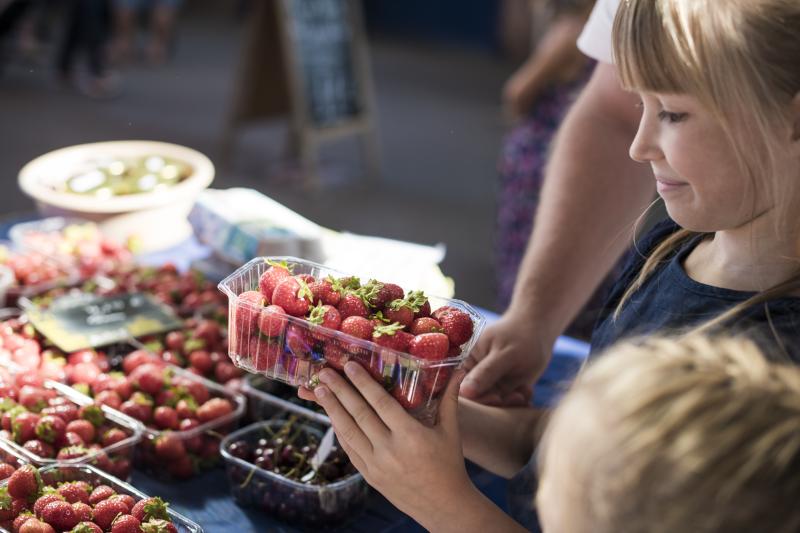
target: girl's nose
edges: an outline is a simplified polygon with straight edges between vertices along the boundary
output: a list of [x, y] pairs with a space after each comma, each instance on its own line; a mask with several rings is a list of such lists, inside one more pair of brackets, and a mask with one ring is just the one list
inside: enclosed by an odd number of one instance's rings
[[657, 160], [663, 157], [662, 153], [656, 142], [658, 123], [657, 117], [648, 118], [648, 113], [644, 112], [641, 119], [637, 133], [630, 147], [629, 152], [631, 159], [641, 163], [649, 162]]

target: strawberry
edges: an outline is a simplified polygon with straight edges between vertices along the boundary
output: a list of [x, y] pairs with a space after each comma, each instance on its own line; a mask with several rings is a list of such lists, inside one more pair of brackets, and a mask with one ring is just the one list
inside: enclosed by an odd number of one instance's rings
[[[11, 531], [18, 532], [24, 523], [33, 518], [35, 518], [33, 514], [28, 511], [23, 511], [22, 513], [16, 516], [13, 520]], [[0, 516], [2, 516], [2, 510], [0, 510]]]
[[307, 314], [313, 296], [305, 281], [296, 277], [290, 277], [284, 279], [276, 286], [271, 299], [272, 304], [281, 307], [289, 315], [301, 317]]
[[167, 510], [168, 504], [158, 497], [151, 497], [139, 501], [133, 508], [130, 514], [137, 518], [142, 523], [149, 521], [152, 519], [169, 520], [169, 516]]
[[452, 375], [453, 371], [452, 367], [432, 367], [430, 368], [424, 368], [420, 370], [419, 382], [421, 383], [423, 389], [429, 396], [434, 397], [439, 395], [446, 387]]
[[18, 403], [31, 411], [38, 412], [47, 406], [47, 401], [52, 395], [50, 392], [38, 386], [29, 385], [25, 385], [20, 388], [18, 395]]
[[142, 533], [177, 533], [177, 528], [172, 523], [167, 520], [156, 519], [152, 519], [142, 524]]
[[158, 428], [165, 429], [177, 430], [179, 426], [179, 419], [176, 410], [166, 405], [161, 405], [154, 410], [153, 416], [153, 420]]
[[356, 338], [367, 340], [371, 339], [374, 327], [372, 323], [367, 318], [360, 316], [350, 316], [343, 319], [340, 325], [340, 331]]
[[452, 310], [448, 312], [439, 313], [439, 320], [445, 333], [448, 337], [451, 345], [460, 346], [469, 340], [473, 333], [473, 324], [469, 315], [463, 311], [457, 310]]
[[53, 501], [44, 506], [41, 513], [41, 519], [45, 522], [49, 524], [58, 531], [66, 531], [71, 529], [77, 525], [79, 521], [71, 505], [64, 501]]
[[135, 368], [145, 363], [158, 361], [158, 357], [154, 354], [146, 350], [137, 350], [132, 352], [124, 357], [122, 365], [123, 371], [126, 375], [130, 374]]
[[306, 327], [294, 324], [290, 324], [286, 329], [285, 342], [286, 349], [293, 357], [301, 359], [309, 359], [314, 349], [315, 341]]
[[291, 277], [292, 274], [290, 266], [285, 262], [277, 262], [266, 260], [270, 266], [266, 271], [262, 273], [259, 279], [259, 290], [269, 304], [271, 301], [272, 295], [276, 286], [286, 278]]
[[14, 499], [22, 499], [31, 501], [38, 494], [42, 487], [42, 481], [36, 468], [30, 465], [24, 465], [19, 468], [9, 479], [7, 484], [8, 492]]
[[308, 285], [313, 297], [313, 304], [316, 305], [320, 304], [337, 306], [341, 298], [341, 294], [334, 287], [335, 280], [329, 277], [328, 279], [314, 281]]
[[141, 522], [131, 515], [124, 515], [124, 514], [116, 517], [112, 523], [111, 533], [140, 533], [141, 529], [140, 530]]
[[352, 292], [349, 292], [342, 296], [342, 297], [337, 308], [343, 320], [351, 316], [359, 316], [365, 318], [369, 316], [369, 309], [360, 296]]
[[195, 350], [190, 353], [188, 359], [190, 365], [194, 368], [200, 371], [201, 375], [206, 375], [213, 369], [214, 365], [209, 352], [206, 350]]
[[423, 304], [419, 308], [419, 310], [415, 314], [415, 319], [418, 318], [431, 317], [431, 308], [430, 301], [426, 299]]
[[272, 369], [278, 364], [283, 353], [283, 348], [282, 344], [271, 342], [268, 339], [258, 336], [251, 338], [249, 352], [250, 361], [255, 371], [260, 372], [267, 372]]
[[433, 311], [430, 316], [435, 319], [441, 322], [441, 315], [448, 313], [455, 311], [460, 311], [456, 308], [451, 306], [442, 306]]
[[420, 334], [437, 332], [442, 334], [443, 330], [440, 323], [436, 319], [429, 317], [420, 317], [413, 321], [410, 328], [410, 333], [415, 336]]
[[197, 409], [197, 417], [201, 423], [207, 422], [215, 419], [220, 418], [233, 412], [233, 407], [228, 399], [221, 398], [211, 398]]
[[120, 479], [125, 480], [130, 476], [131, 468], [131, 460], [126, 457], [117, 457], [112, 463], [111, 467], [109, 468], [108, 472], [114, 476]]
[[258, 317], [265, 302], [264, 296], [258, 291], [246, 291], [238, 296], [234, 316], [234, 330], [237, 338], [246, 338], [256, 332]]
[[219, 383], [226, 384], [232, 380], [241, 376], [242, 375], [242, 371], [230, 362], [222, 361], [215, 366], [214, 373], [214, 379]]
[[384, 310], [385, 317], [391, 322], [395, 322], [400, 324], [404, 327], [409, 327], [414, 319], [414, 312], [410, 307], [405, 304], [404, 300], [395, 300], [388, 305]]
[[186, 455], [186, 450], [183, 441], [170, 431], [166, 431], [154, 440], [154, 445], [156, 456], [166, 462], [178, 459]]
[[106, 530], [110, 529], [113, 520], [119, 515], [128, 513], [125, 503], [118, 500], [105, 499], [99, 502], [94, 507], [93, 512], [94, 522], [105, 531]]
[[375, 328], [373, 332], [372, 339], [379, 346], [402, 352], [407, 351], [410, 342], [413, 337], [409, 334], [403, 331], [403, 325], [396, 323]]
[[424, 394], [421, 387], [412, 385], [404, 387], [402, 383], [398, 383], [391, 391], [392, 395], [406, 410], [411, 411], [418, 409], [424, 403], [425, 399]]
[[66, 501], [72, 504], [78, 502], [89, 503], [89, 496], [91, 492], [91, 487], [85, 482], [70, 482], [60, 485], [57, 489], [57, 493], [61, 495], [64, 499]]
[[136, 368], [128, 377], [133, 385], [140, 390], [150, 395], [157, 395], [166, 385], [166, 376], [164, 367], [157, 364], [147, 363]]
[[74, 432], [66, 432], [61, 442], [61, 445], [70, 446], [83, 446], [87, 445], [86, 441], [78, 434]]
[[0, 463], [0, 481], [4, 480], [11, 476], [14, 472], [16, 470], [14, 466], [10, 464], [6, 463]]
[[446, 358], [449, 350], [449, 341], [447, 336], [442, 333], [426, 333], [420, 335], [414, 336], [411, 340], [408, 346], [408, 352], [412, 355], [428, 360], [440, 360]]
[[90, 453], [90, 450], [85, 447], [81, 446], [71, 446], [60, 449], [55, 458], [60, 461], [66, 461], [80, 458]]
[[375, 308], [382, 309], [388, 303], [395, 300], [403, 299], [405, 295], [403, 290], [399, 285], [388, 283], [383, 283], [371, 278], [364, 286], [365, 294], [370, 305]]
[[344, 349], [332, 342], [328, 342], [323, 347], [323, 355], [326, 361], [327, 365], [332, 367], [343, 372], [344, 364], [349, 360], [350, 354]]
[[101, 443], [103, 447], [107, 447], [122, 441], [128, 438], [128, 434], [120, 428], [112, 428], [102, 434]]
[[55, 529], [49, 524], [41, 521], [35, 518], [29, 518], [19, 527], [18, 533], [55, 533]]
[[79, 410], [79, 417], [84, 420], [87, 420], [96, 427], [98, 427], [105, 423], [105, 415], [101, 407], [95, 404], [90, 404], [81, 407]]
[[96, 434], [95, 426], [87, 420], [79, 419], [81, 420], [73, 420], [66, 425], [66, 431], [76, 433], [81, 437], [84, 443], [94, 442]]
[[76, 526], [68, 533], [103, 533], [103, 530], [99, 526], [94, 523], [90, 521], [83, 521]]
[[23, 443], [29, 440], [36, 438], [36, 428], [39, 421], [39, 415], [29, 412], [22, 412], [13, 419], [11, 426], [14, 440], [18, 443]]
[[24, 513], [29, 514], [28, 506], [28, 501], [21, 499], [12, 499], [6, 488], [0, 488], [0, 523], [12, 520], [17, 516]]
[[72, 504], [73, 510], [77, 519], [79, 523], [92, 520], [92, 509], [87, 503], [81, 502], [76, 502]]
[[[320, 304], [312, 308], [307, 320], [313, 324], [332, 330], [338, 330], [342, 321], [339, 313], [337, 309], [331, 305]], [[312, 331], [312, 336], [319, 341], [323, 341], [330, 337], [329, 333], [313, 328]]]
[[49, 444], [37, 439], [33, 439], [26, 442], [22, 447], [40, 458], [53, 458], [55, 455], [55, 450], [52, 445]]
[[90, 494], [89, 501], [90, 504], [96, 506], [100, 502], [107, 499], [117, 493], [110, 486], [104, 485], [97, 485]]
[[176, 351], [181, 351], [186, 340], [184, 333], [179, 331], [172, 331], [165, 336], [164, 343], [169, 350]]
[[150, 421], [152, 414], [152, 406], [145, 403], [138, 403], [131, 399], [122, 403], [120, 407], [120, 411], [128, 416], [145, 423]]
[[283, 335], [287, 324], [286, 312], [282, 307], [273, 304], [266, 307], [261, 311], [258, 321], [258, 327], [261, 333], [268, 337], [279, 337]]
[[197, 404], [201, 404], [207, 401], [210, 395], [210, 394], [206, 386], [201, 383], [195, 381], [174, 379], [173, 381], [173, 385], [185, 388]]
[[38, 517], [42, 517], [42, 512], [45, 506], [55, 501], [64, 501], [63, 497], [59, 493], [55, 492], [50, 487], [46, 487], [44, 491], [44, 495], [37, 498], [34, 504], [33, 509], [34, 514]]
[[120, 501], [125, 504], [126, 508], [128, 509], [127, 513], [131, 513], [133, 508], [136, 504], [136, 500], [131, 496], [127, 494], [117, 494], [110, 497], [109, 499], [113, 499], [115, 501]]

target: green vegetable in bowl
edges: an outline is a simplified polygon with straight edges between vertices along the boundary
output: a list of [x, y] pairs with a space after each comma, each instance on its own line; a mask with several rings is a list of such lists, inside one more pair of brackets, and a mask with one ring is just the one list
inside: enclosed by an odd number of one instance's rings
[[107, 198], [115, 196], [155, 192], [175, 185], [192, 175], [193, 168], [183, 161], [154, 155], [149, 155], [137, 158], [118, 159], [107, 159], [91, 162], [84, 170], [69, 177], [59, 189], [63, 192]]

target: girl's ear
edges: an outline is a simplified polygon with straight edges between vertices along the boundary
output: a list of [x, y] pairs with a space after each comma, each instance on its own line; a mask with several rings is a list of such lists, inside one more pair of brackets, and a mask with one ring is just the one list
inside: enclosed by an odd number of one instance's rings
[[791, 138], [792, 142], [796, 142], [800, 141], [800, 91], [797, 92], [792, 100], [790, 108], [792, 119], [792, 133]]

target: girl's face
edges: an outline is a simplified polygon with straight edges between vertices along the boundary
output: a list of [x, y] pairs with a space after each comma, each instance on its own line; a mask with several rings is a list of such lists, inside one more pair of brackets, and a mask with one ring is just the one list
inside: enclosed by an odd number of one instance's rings
[[650, 163], [656, 181], [658, 193], [663, 199], [670, 217], [683, 227], [695, 231], [711, 232], [736, 229], [773, 209], [762, 188], [757, 186], [738, 167], [733, 147], [726, 137], [720, 125], [696, 98], [687, 95], [641, 92], [642, 116], [637, 134], [630, 148], [630, 156], [636, 161]]

